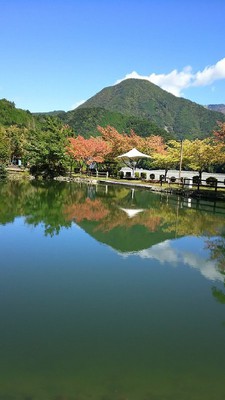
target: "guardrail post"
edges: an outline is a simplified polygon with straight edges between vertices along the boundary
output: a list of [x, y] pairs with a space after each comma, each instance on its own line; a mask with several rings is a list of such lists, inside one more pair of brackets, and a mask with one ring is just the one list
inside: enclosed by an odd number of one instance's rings
[[215, 181], [215, 195], [217, 193], [218, 183], [218, 181]]

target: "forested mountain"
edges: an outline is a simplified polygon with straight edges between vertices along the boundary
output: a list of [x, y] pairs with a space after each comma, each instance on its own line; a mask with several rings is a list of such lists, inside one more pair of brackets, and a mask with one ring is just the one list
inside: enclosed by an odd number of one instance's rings
[[105, 109], [101, 107], [96, 107], [92, 108], [79, 108], [69, 112], [65, 113], [60, 112], [55, 114], [65, 123], [70, 125], [73, 129], [76, 135], [80, 134], [86, 138], [99, 135], [99, 131], [97, 129], [97, 125], [104, 127], [108, 125], [112, 126], [120, 133], [130, 133], [131, 129], [134, 130], [137, 135], [144, 137], [152, 135], [159, 135], [163, 137], [167, 140], [173, 138], [173, 135], [169, 133], [162, 128], [158, 127], [156, 123], [152, 122], [151, 120], [145, 119], [130, 115], [126, 115], [119, 112], [111, 111]]
[[[30, 131], [34, 131], [37, 129], [41, 129], [45, 123], [47, 118], [53, 114], [52, 117], [55, 120], [61, 121], [59, 118], [54, 118], [54, 113], [49, 113], [33, 114], [29, 111], [16, 108], [14, 102], [9, 101], [5, 99], [0, 99], [0, 125], [6, 128], [15, 125], [19, 128], [26, 128]], [[56, 115], [57, 116], [59, 112], [57, 112]]]
[[35, 118], [29, 111], [25, 111], [21, 109], [16, 108], [14, 103], [9, 101], [5, 99], [1, 99], [0, 102], [0, 125], [7, 127], [8, 126], [12, 125], [16, 125], [20, 127], [27, 127], [32, 128], [35, 124]]
[[[187, 106], [180, 110], [177, 115], [173, 115], [171, 111], [175, 112], [171, 104], [162, 101], [157, 113], [163, 115], [163, 105], [170, 110], [170, 118], [174, 117], [175, 121], [186, 122], [188, 127], [186, 131], [167, 131], [160, 128], [151, 119], [146, 117], [146, 98], [143, 93], [143, 102], [139, 104], [143, 106], [142, 117], [131, 115], [116, 111], [110, 111], [102, 107], [82, 107], [70, 112], [56, 111], [48, 113], [40, 113], [32, 114], [28, 111], [17, 109], [13, 103], [4, 99], [0, 101], [0, 175], [3, 179], [7, 173], [5, 166], [11, 164], [28, 165], [33, 176], [45, 179], [51, 179], [57, 176], [66, 174], [72, 162], [70, 155], [79, 164], [80, 160], [86, 165], [87, 154], [98, 162], [103, 161], [106, 155], [108, 161], [112, 161], [117, 155], [122, 154], [118, 150], [121, 145], [125, 152], [128, 148], [136, 147], [142, 151], [156, 152], [158, 156], [164, 152], [165, 145], [162, 139], [170, 139], [172, 134], [176, 138], [190, 139], [196, 137], [190, 127], [205, 126], [205, 131], [198, 131], [198, 138], [209, 136], [214, 128], [219, 130], [217, 137], [224, 137], [224, 123], [217, 125], [218, 120], [225, 121], [225, 114], [214, 112], [190, 102], [175, 98], [167, 93], [166, 95], [176, 103], [177, 99]], [[203, 167], [199, 160], [202, 150], [204, 153], [204, 168], [209, 167], [223, 168], [224, 160], [224, 144], [215, 142], [211, 144], [205, 141], [196, 140], [187, 144], [191, 157], [189, 161], [190, 166], [201, 173]], [[173, 156], [165, 159], [173, 159], [173, 165], [179, 163], [180, 151], [180, 142], [173, 141], [171, 149]], [[132, 107], [138, 115], [138, 104], [136, 100], [140, 98], [140, 91], [139, 82], [134, 81], [136, 91], [133, 91], [133, 103]], [[122, 100], [118, 98], [118, 106], [132, 100], [131, 91]], [[206, 122], [213, 124], [213, 116], [215, 124], [210, 131], [206, 129]], [[103, 139], [98, 138], [84, 139], [102, 133]], [[199, 110], [199, 119], [193, 120], [195, 110]], [[163, 160], [155, 157], [155, 162], [162, 167]], [[131, 133], [132, 129], [134, 134], [124, 137], [122, 133]], [[190, 104], [193, 109], [191, 114], [188, 108]], [[198, 157], [193, 161], [193, 155]], [[164, 93], [160, 88], [159, 94]], [[170, 147], [168, 143], [168, 156]]]
[[225, 122], [225, 116], [221, 113], [209, 110], [202, 106], [183, 98], [178, 98], [146, 80], [134, 79], [127, 79], [116, 85], [105, 88], [81, 105], [77, 110], [99, 108], [103, 108], [108, 111], [120, 113], [127, 116], [132, 116], [153, 122], [161, 128], [166, 130], [171, 133], [177, 138], [183, 137], [191, 139], [196, 137], [201, 138], [208, 136], [217, 125], [217, 121]]
[[153, 135], [159, 135], [163, 137], [167, 140], [171, 138], [177, 139], [184, 138], [191, 139], [198, 138], [200, 139], [209, 136], [216, 127], [218, 121], [225, 122], [225, 114], [215, 111], [217, 109], [223, 111], [223, 105], [211, 105], [204, 107], [188, 100], [182, 98], [178, 98], [146, 80], [132, 79], [127, 79], [116, 85], [105, 88], [74, 110], [66, 112], [64, 111], [54, 111], [47, 113], [31, 113], [28, 111], [17, 109], [13, 103], [4, 99], [0, 100], [0, 125], [5, 126], [16, 125], [19, 127], [24, 127], [34, 130], [41, 127], [45, 122], [45, 118], [50, 116], [57, 121], [61, 120], [63, 124], [67, 124], [72, 127], [75, 135], [81, 135], [86, 138], [98, 135], [97, 125], [104, 127], [108, 125], [112, 126], [121, 133], [130, 133], [131, 129], [137, 134], [143, 137]]

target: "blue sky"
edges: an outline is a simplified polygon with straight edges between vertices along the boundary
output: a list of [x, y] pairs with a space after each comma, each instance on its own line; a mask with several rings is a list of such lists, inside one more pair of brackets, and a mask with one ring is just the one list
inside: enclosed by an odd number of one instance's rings
[[126, 77], [145, 78], [176, 95], [186, 98], [201, 104], [225, 103], [225, 0], [208, 1], [204, 0], [0, 0], [0, 97], [15, 102], [17, 107], [33, 111], [70, 110], [83, 101], [89, 98], [105, 87], [113, 85]]

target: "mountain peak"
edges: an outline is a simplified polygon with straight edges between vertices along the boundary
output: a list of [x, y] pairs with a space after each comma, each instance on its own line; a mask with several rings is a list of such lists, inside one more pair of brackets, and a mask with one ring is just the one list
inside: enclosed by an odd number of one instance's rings
[[99, 107], [112, 112], [118, 112], [127, 116], [133, 116], [154, 122], [161, 128], [166, 130], [176, 136], [179, 137], [187, 135], [191, 138], [208, 136], [217, 125], [217, 121], [225, 121], [224, 115], [218, 112], [212, 111], [202, 106], [183, 98], [179, 98], [167, 92], [156, 85], [144, 79], [139, 79], [131, 78], [122, 81], [114, 86], [107, 87], [103, 89], [80, 106], [79, 109]]

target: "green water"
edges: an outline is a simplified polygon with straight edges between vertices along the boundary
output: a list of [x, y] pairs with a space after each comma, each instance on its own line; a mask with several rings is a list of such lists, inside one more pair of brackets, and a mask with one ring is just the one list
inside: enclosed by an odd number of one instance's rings
[[127, 188], [100, 185], [94, 186], [59, 183], [53, 184], [11, 182], [0, 184], [0, 400], [225, 400], [225, 274], [225, 204], [198, 203]]

